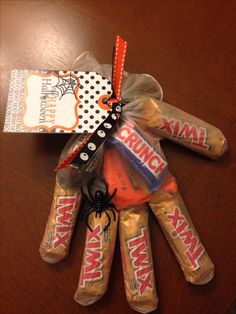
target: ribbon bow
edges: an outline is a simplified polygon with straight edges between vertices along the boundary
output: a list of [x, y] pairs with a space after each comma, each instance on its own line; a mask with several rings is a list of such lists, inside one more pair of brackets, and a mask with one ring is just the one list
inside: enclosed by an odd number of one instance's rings
[[112, 78], [112, 88], [113, 92], [110, 98], [106, 99], [105, 102], [111, 109], [107, 117], [97, 128], [93, 133], [84, 140], [85, 141], [63, 161], [57, 166], [55, 170], [58, 170], [67, 167], [72, 164], [72, 165], [77, 166], [86, 164], [91, 159], [107, 137], [111, 134], [115, 127], [121, 115], [123, 105], [125, 105], [121, 103], [121, 87], [124, 69], [125, 58], [126, 54], [127, 46], [127, 42], [123, 40], [120, 36], [116, 35], [116, 42], [114, 51], [113, 55]]

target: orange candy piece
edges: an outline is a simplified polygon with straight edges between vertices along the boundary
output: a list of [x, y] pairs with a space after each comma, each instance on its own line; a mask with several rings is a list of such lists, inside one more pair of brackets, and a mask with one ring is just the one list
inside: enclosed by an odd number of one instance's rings
[[123, 209], [135, 204], [135, 205], [140, 204], [146, 202], [151, 199], [151, 194], [146, 190], [141, 180], [138, 176], [136, 170], [133, 169], [131, 165], [128, 161], [124, 161], [122, 157], [116, 149], [110, 147], [105, 150], [104, 155], [103, 174], [106, 181], [109, 187], [109, 194], [111, 195], [116, 188], [117, 191], [112, 200], [115, 205], [117, 209]]

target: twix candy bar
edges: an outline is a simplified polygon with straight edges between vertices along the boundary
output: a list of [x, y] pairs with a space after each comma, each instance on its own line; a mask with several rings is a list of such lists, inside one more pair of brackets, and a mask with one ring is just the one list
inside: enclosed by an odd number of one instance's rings
[[126, 297], [128, 302], [133, 309], [141, 313], [148, 313], [156, 309], [158, 301], [156, 291], [151, 249], [149, 234], [148, 219], [148, 209], [145, 204], [125, 209], [119, 211], [119, 232], [124, 278]]
[[[100, 215], [94, 212], [89, 215], [89, 225], [91, 229], [87, 228], [86, 240], [83, 259], [78, 286], [74, 296], [75, 301], [82, 305], [88, 305], [93, 303], [100, 299], [105, 293], [108, 287], [109, 278], [113, 257], [114, 249], [115, 247], [118, 218], [117, 213], [113, 211], [116, 219], [114, 220], [113, 214], [108, 210]], [[106, 227], [109, 222], [109, 214], [111, 221], [109, 226], [106, 230]]]
[[192, 115], [187, 113], [176, 107], [161, 101], [148, 98], [144, 101], [144, 105], [151, 110], [155, 107], [159, 111], [159, 115], [156, 116], [156, 126], [155, 123], [155, 117], [149, 121], [146, 121], [144, 126], [153, 128], [154, 124], [156, 132], [159, 136], [173, 141], [210, 158], [216, 159], [223, 155], [227, 149], [227, 141], [223, 134], [219, 129], [208, 123]]
[[71, 188], [62, 186], [56, 179], [56, 182], [53, 200], [42, 242], [41, 243], [39, 251], [43, 260], [49, 263], [56, 263], [63, 259], [68, 255], [71, 239], [79, 209], [81, 197], [79, 188]]
[[163, 185], [154, 195], [149, 203], [149, 204], [161, 227], [164, 233], [166, 238], [170, 245], [184, 274], [186, 280], [194, 284], [204, 284], [210, 281], [214, 275], [214, 266], [203, 245], [195, 228], [179, 192], [178, 192], [176, 183], [173, 177], [169, 176], [165, 183]]
[[[53, 201], [51, 207], [42, 242], [41, 243], [39, 251], [43, 260], [49, 263], [57, 263], [66, 257], [69, 252], [69, 248], [74, 228], [78, 214], [81, 200], [80, 185], [81, 187], [81, 176], [77, 169], [73, 167], [68, 167], [58, 171], [57, 173]], [[72, 137], [65, 147], [61, 155], [61, 159], [63, 159], [78, 148], [86, 138], [87, 135], [81, 134], [82, 135]]]

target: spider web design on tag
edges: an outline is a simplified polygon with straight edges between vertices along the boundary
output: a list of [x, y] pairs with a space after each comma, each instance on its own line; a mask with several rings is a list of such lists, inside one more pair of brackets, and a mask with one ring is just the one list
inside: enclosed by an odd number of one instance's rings
[[58, 84], [53, 87], [58, 90], [59, 95], [58, 95], [60, 100], [64, 95], [69, 94], [74, 94], [74, 95], [77, 100], [76, 89], [78, 87], [79, 81], [78, 83], [78, 78], [73, 77], [70, 74], [68, 78], [58, 77]]
[[[80, 102], [78, 108], [79, 123], [76, 130], [71, 131], [71, 133], [84, 133], [82, 132], [92, 133], [97, 127], [101, 123], [106, 119], [109, 114], [107, 110], [102, 109], [98, 104], [98, 99], [104, 94], [111, 95], [112, 91], [111, 82], [107, 79], [99, 74], [95, 72], [91, 72], [71, 71], [56, 71], [59, 80], [57, 85], [55, 87], [60, 93], [60, 98], [67, 94], [74, 94], [76, 99], [78, 98]], [[57, 133], [69, 133], [66, 131], [58, 128], [54, 131]], [[72, 79], [69, 78], [71, 75]], [[78, 87], [78, 90], [75, 88]]]

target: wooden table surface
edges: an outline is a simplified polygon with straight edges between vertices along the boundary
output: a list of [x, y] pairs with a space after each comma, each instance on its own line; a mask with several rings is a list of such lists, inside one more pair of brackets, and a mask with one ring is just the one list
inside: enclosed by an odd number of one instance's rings
[[[3, 126], [9, 83], [9, 74], [12, 69], [69, 69], [73, 61], [81, 52], [91, 50], [101, 63], [110, 63], [115, 34], [119, 34], [127, 40], [129, 45], [126, 70], [133, 73], [149, 73], [158, 79], [164, 90], [164, 100], [211, 123], [221, 129], [228, 141], [229, 150], [221, 159], [213, 161], [170, 142], [163, 142], [162, 146], [169, 161], [170, 168], [178, 180], [179, 187], [202, 239], [215, 265], [216, 274], [214, 280], [205, 286], [193, 286], [185, 281], [181, 271], [153, 215], [149, 219], [159, 304], [156, 313], [163, 314], [206, 314], [235, 313], [236, 277], [236, 255], [235, 251], [236, 231], [235, 172], [235, 114], [235, 67], [236, 1], [50, 1], [1, 1], [1, 131]], [[85, 225], [79, 224], [76, 229], [70, 256], [64, 261], [56, 265], [48, 265], [41, 260], [38, 250], [44, 230], [53, 194], [55, 176], [53, 169], [56, 164], [61, 150], [70, 135], [22, 134], [1, 134], [1, 139], [1, 313], [33, 314], [38, 313], [133, 313], [125, 299], [120, 253], [117, 243], [108, 292], [100, 302], [88, 307], [82, 307], [73, 301], [74, 292], [77, 286], [85, 237]]]

